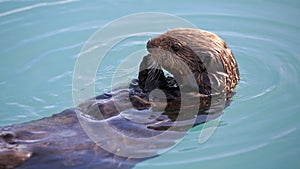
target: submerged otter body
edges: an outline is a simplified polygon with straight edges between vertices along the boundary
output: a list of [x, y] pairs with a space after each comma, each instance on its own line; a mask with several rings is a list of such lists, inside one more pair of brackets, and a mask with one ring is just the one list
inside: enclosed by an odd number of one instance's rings
[[[119, 89], [93, 98], [83, 103], [74, 109], [68, 109], [56, 115], [38, 120], [4, 127], [0, 127], [0, 168], [6, 169], [17, 168], [21, 169], [56, 168], [68, 169], [73, 168], [132, 168], [135, 164], [148, 158], [141, 158], [123, 157], [107, 151], [99, 146], [88, 137], [79, 122], [75, 110], [81, 110], [83, 117], [90, 117], [94, 121], [106, 121], [121, 133], [132, 137], [145, 138], [160, 135], [171, 127], [177, 119], [180, 110], [185, 114], [181, 119], [182, 123], [175, 123], [179, 125], [171, 130], [179, 134], [185, 126], [191, 126], [214, 119], [221, 115], [224, 105], [229, 106], [228, 94], [235, 87], [239, 79], [239, 74], [236, 62], [231, 52], [224, 41], [214, 34], [205, 31], [194, 29], [174, 29], [148, 41], [147, 46], [149, 54], [144, 57], [140, 65], [140, 70], [138, 79], [132, 81], [130, 88]], [[158, 108], [163, 107], [163, 111], [156, 118], [146, 123], [138, 123], [125, 117], [131, 113], [142, 113], [154, 111]], [[163, 150], [176, 144], [173, 139], [156, 140], [161, 142]], [[153, 89], [159, 89], [166, 95], [162, 100], [158, 94], [153, 101], [149, 101]], [[130, 102], [137, 110], [127, 108], [127, 95], [130, 99]], [[195, 113], [198, 114], [193, 124], [189, 124]], [[102, 140], [109, 145], [114, 138]], [[101, 110], [103, 119], [99, 118], [97, 110]], [[167, 70], [172, 76], [167, 75], [161, 68]], [[199, 106], [198, 112], [193, 112], [195, 106]], [[167, 100], [165, 104], [159, 104], [163, 99]], [[211, 104], [213, 95], [215, 103]], [[184, 90], [189, 88], [198, 90]], [[184, 96], [188, 99], [180, 99]], [[215, 110], [212, 114], [209, 110]], [[112, 143], [111, 146], [119, 146]], [[202, 104], [198, 105], [199, 99]], [[184, 133], [178, 136], [183, 137]], [[126, 138], [121, 141], [126, 142]], [[121, 147], [111, 147], [116, 149]], [[183, 104], [184, 100], [188, 101]]]

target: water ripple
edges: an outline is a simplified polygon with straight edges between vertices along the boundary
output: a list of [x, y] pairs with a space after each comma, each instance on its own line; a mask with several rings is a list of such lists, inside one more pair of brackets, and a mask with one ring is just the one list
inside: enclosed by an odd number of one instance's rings
[[286, 136], [293, 132], [297, 130], [297, 128], [293, 127], [294, 128], [289, 128], [289, 129], [282, 131], [284, 132], [279, 133], [271, 138], [271, 139], [276, 140]]
[[273, 91], [276, 87], [277, 86], [271, 86], [267, 88], [262, 91], [261, 92], [261, 93], [254, 94], [251, 96], [247, 96], [246, 98], [242, 99], [239, 100], [242, 101], [246, 101], [258, 98], [259, 97], [263, 96]]
[[[11, 24], [12, 23], [19, 22], [23, 19], [21, 18], [12, 18], [14, 19], [5, 20], [7, 21], [0, 22], [0, 25]], [[3, 33], [3, 30], [1, 30], [1, 33]], [[8, 28], [8, 30], [9, 30], [9, 29]]]
[[42, 103], [46, 103], [46, 101], [38, 97], [32, 96], [32, 99], [38, 102]]
[[52, 82], [50, 83], [55, 82], [65, 77], [71, 77], [73, 73], [73, 71], [65, 71], [67, 72], [63, 72], [63, 73], [53, 77], [48, 80], [48, 82]]
[[244, 153], [256, 150], [261, 148], [267, 145], [266, 143], [261, 143], [263, 144], [260, 144], [252, 146], [247, 147], [232, 151], [228, 152], [222, 152], [222, 153], [211, 156], [199, 158], [192, 159], [191, 161], [188, 162], [195, 162], [200, 161], [213, 160], [227, 157], [232, 156], [238, 155]]
[[30, 10], [37, 8], [50, 6], [59, 5], [60, 5], [73, 2], [80, 1], [78, 0], [62, 0], [64, 1], [50, 2], [45, 2], [32, 5], [20, 8], [15, 9], [1, 13], [0, 12], [0, 17], [8, 16], [11, 15], [22, 12]]
[[63, 46], [59, 48], [53, 49], [46, 51], [40, 55], [36, 57], [31, 60], [30, 60], [16, 71], [19, 72], [24, 72], [29, 70], [36, 64], [40, 61], [44, 60], [42, 59], [49, 55], [55, 53], [62, 51], [64, 51], [80, 47], [81, 46], [85, 43], [83, 42], [79, 42], [81, 43], [74, 44], [67, 46]]

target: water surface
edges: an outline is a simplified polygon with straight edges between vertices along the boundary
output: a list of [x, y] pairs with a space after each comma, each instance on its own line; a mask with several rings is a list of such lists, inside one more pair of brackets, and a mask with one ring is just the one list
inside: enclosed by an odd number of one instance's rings
[[[1, 58], [0, 67], [0, 126], [34, 120], [57, 113], [68, 107], [73, 107], [72, 98], [72, 78], [75, 61], [81, 49], [89, 37], [97, 30], [114, 19], [137, 12], [166, 12], [183, 18], [191, 22], [201, 29], [205, 29], [218, 34], [228, 43], [236, 57], [240, 69], [241, 79], [231, 105], [223, 111], [222, 121], [213, 136], [204, 144], [198, 144], [198, 138], [201, 126], [193, 128], [179, 145], [168, 152], [158, 157], [139, 163], [135, 168], [149, 169], [158, 167], [169, 168], [231, 168], [235, 167], [244, 168], [298, 168], [300, 164], [298, 160], [300, 153], [299, 145], [300, 133], [299, 97], [300, 67], [300, 24], [298, 20], [300, 16], [300, 4], [298, 0], [276, 1], [263, 1], [259, 0], [247, 1], [230, 0], [226, 1], [163, 1], [92, 1], [63, 0], [59, 1], [11, 1], [1, 0], [0, 5], [0, 54]], [[110, 64], [103, 67], [104, 71], [98, 71], [96, 92], [100, 94], [110, 89], [106, 86], [106, 80], [110, 78], [111, 72], [122, 59], [122, 55], [128, 53], [136, 48], [143, 48], [146, 41], [139, 38], [132, 38], [115, 49], [112, 54], [119, 57], [112, 57]]]

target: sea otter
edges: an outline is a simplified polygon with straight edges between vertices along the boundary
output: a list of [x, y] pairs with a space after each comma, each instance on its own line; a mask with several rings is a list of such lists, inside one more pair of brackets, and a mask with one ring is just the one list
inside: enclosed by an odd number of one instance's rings
[[231, 51], [225, 42], [217, 35], [207, 31], [191, 28], [177, 28], [169, 31], [157, 37], [150, 39], [147, 43], [147, 50], [150, 52], [148, 60], [144, 60], [145, 63], [141, 64], [143, 70], [148, 70], [148, 72], [141, 72], [139, 77], [141, 82], [142, 87], [145, 87], [145, 83], [147, 78], [158, 75], [161, 81], [161, 72], [151, 73], [150, 69], [160, 69], [161, 67], [173, 74], [178, 76], [178, 80], [181, 80], [183, 84], [193, 86], [189, 83], [188, 79], [183, 77], [190, 76], [181, 66], [186, 65], [194, 76], [189, 78], [195, 78], [199, 89], [199, 93], [207, 95], [212, 94], [212, 87], [218, 88], [220, 92], [224, 91], [228, 93], [236, 86], [240, 78], [237, 63]]
[[[237, 64], [230, 50], [224, 41], [215, 34], [196, 29], [181, 28], [169, 31], [148, 41], [147, 45], [148, 55], [144, 57], [140, 65], [140, 71], [137, 79], [132, 81], [130, 88], [119, 89], [93, 98], [73, 109], [68, 109], [51, 117], [15, 125], [0, 127], [0, 168], [6, 169], [17, 168], [21, 169], [56, 168], [68, 169], [75, 168], [132, 168], [135, 164], [149, 158], [136, 158], [119, 156], [100, 147], [87, 136], [78, 121], [75, 110], [80, 110], [85, 115], [99, 121], [105, 120], [120, 132], [130, 136], [146, 138], [161, 134], [172, 126], [178, 115], [179, 109], [187, 113], [194, 107], [194, 103], [182, 105], [181, 96], [187, 94], [192, 101], [200, 98], [200, 105], [198, 115], [195, 124], [206, 122], [219, 116], [224, 106], [212, 114], [208, 110], [217, 109], [219, 101], [211, 105], [212, 97], [220, 100], [220, 104], [224, 104], [224, 99], [228, 101], [228, 95], [237, 84], [239, 77]], [[126, 110], [126, 106], [117, 108], [116, 104], [126, 103], [124, 97], [130, 95], [130, 101], [137, 110], [156, 110], [151, 108], [160, 106], [159, 98], [149, 99], [155, 89], [159, 89], [165, 93], [167, 104], [163, 112], [158, 117], [147, 123], [138, 123], [128, 120], [122, 113], [126, 112], [141, 113], [130, 109]], [[164, 148], [170, 147], [176, 143], [171, 139], [164, 139], [160, 145]], [[172, 132], [178, 133], [186, 123], [179, 123], [178, 128], [174, 128]], [[98, 119], [97, 109], [101, 110], [105, 119]], [[182, 120], [187, 120], [196, 117], [187, 115]], [[111, 142], [112, 138], [104, 141]]]

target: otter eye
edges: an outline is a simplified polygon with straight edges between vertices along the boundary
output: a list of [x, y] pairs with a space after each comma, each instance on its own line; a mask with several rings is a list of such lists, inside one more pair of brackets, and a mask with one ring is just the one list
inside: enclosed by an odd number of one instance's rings
[[180, 46], [177, 44], [172, 45], [171, 47], [174, 52], [178, 52], [180, 50]]

